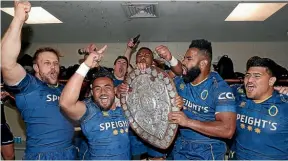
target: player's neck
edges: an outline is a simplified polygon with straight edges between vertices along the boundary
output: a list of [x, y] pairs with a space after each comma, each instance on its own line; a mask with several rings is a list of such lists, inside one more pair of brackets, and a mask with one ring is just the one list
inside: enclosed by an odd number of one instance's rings
[[35, 73], [35, 77], [42, 81], [43, 82], [42, 78], [41, 78], [39, 73]]
[[271, 97], [272, 97], [274, 89], [272, 88], [269, 89], [269, 90], [262, 95], [259, 99], [255, 100], [252, 100], [256, 103], [260, 103], [264, 102], [270, 98]]
[[[40, 77], [39, 73], [35, 73], [35, 77], [39, 79], [41, 81], [47, 84], [48, 86], [53, 87], [58, 87], [59, 84], [58, 83], [54, 84], [50, 84], [42, 80], [41, 75]], [[57, 83], [59, 81], [58, 79]]]
[[208, 77], [210, 73], [210, 72], [211, 71], [207, 72], [203, 71], [205, 72], [201, 72], [199, 76], [192, 82], [190, 83], [194, 86], [196, 86], [200, 84], [205, 81]]
[[125, 75], [122, 77], [117, 77], [117, 76], [114, 72], [114, 77], [118, 80], [124, 80], [125, 76]]

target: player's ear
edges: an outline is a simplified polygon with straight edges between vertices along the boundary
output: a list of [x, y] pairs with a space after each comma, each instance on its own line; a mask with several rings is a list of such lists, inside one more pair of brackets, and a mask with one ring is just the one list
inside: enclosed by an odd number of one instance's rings
[[33, 64], [33, 68], [36, 73], [39, 73], [39, 68], [37, 64], [35, 64], [37, 63]]
[[199, 64], [199, 68], [202, 69], [206, 68], [206, 67], [208, 64], [208, 60], [204, 59], [205, 60], [201, 60]]
[[277, 79], [275, 78], [277, 77], [271, 77], [269, 80], [269, 86], [274, 86], [275, 83]]

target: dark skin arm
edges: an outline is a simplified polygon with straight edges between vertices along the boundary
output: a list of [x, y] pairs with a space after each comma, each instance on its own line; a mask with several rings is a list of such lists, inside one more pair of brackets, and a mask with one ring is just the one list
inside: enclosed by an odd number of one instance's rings
[[[162, 45], [161, 45], [157, 47], [156, 46], [155, 50], [159, 55], [162, 58], [169, 62], [172, 60], [172, 55], [168, 48], [166, 46]], [[177, 65], [173, 66], [171, 66], [171, 71], [175, 74], [179, 76], [182, 75], [183, 71], [182, 67], [182, 63], [178, 60], [176, 61], [178, 61]]]
[[184, 127], [187, 127], [203, 134], [214, 137], [225, 138], [231, 139], [233, 136], [235, 131], [236, 125], [236, 114], [231, 112], [222, 112], [215, 115], [215, 121], [205, 122], [203, 122], [196, 120], [189, 119], [182, 111], [178, 112], [171, 112], [168, 117], [171, 122], [176, 123]]

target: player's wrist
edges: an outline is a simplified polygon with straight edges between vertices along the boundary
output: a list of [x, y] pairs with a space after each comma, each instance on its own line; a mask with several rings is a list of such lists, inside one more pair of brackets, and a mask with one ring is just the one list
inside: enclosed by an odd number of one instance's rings
[[193, 120], [187, 119], [184, 121], [184, 123], [183, 127], [187, 127], [194, 126], [190, 124], [193, 124]]
[[169, 62], [171, 66], [176, 66], [178, 63], [178, 61], [173, 55], [171, 59]]
[[82, 76], [85, 77], [89, 71], [90, 69], [91, 68], [84, 63], [86, 62], [83, 62], [79, 67], [76, 72], [77, 73]]

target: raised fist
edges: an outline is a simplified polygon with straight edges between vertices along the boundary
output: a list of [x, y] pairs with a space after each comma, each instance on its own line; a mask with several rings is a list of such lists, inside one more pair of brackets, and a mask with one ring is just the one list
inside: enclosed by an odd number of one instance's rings
[[167, 61], [170, 61], [172, 58], [171, 52], [169, 50], [166, 46], [162, 45], [161, 45], [157, 47], [156, 46], [155, 50], [159, 56]]
[[31, 4], [27, 1], [19, 1], [15, 0], [14, 3], [14, 18], [16, 18], [22, 22], [24, 23], [28, 18], [29, 17], [28, 13], [30, 12], [31, 8]]

